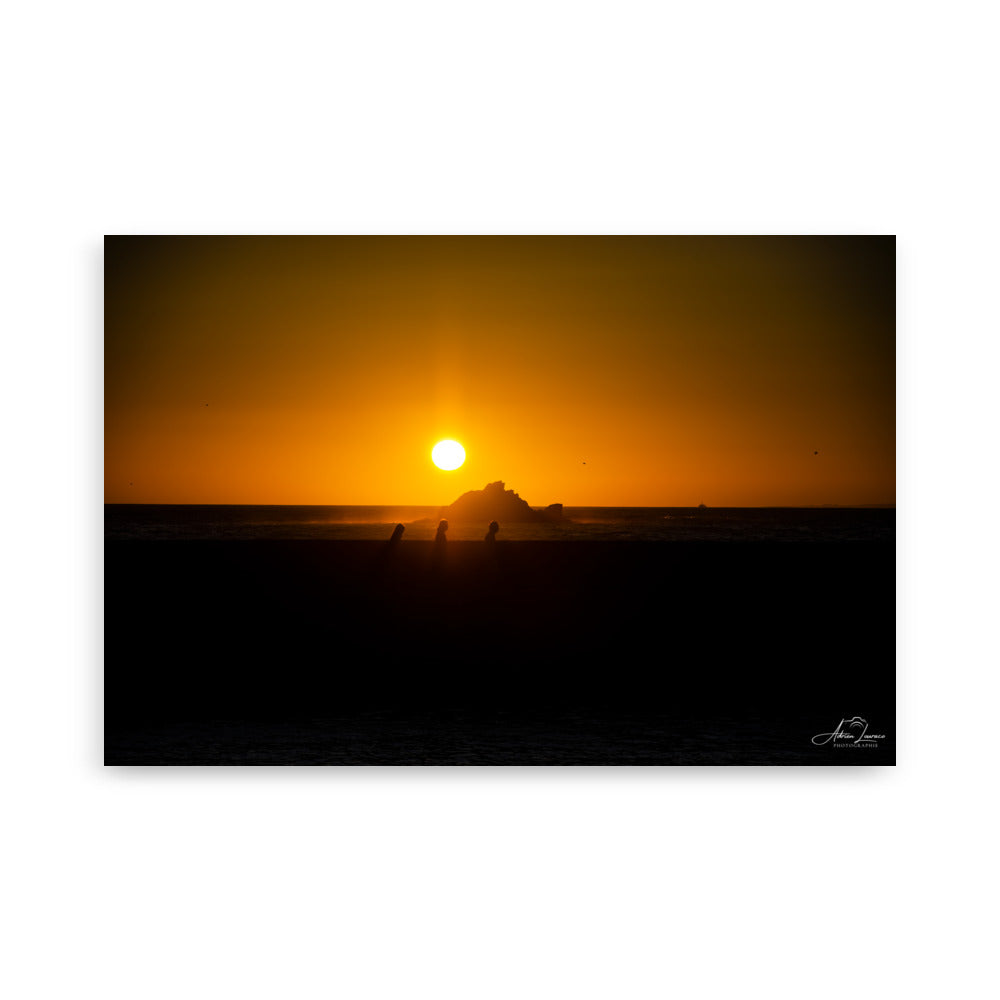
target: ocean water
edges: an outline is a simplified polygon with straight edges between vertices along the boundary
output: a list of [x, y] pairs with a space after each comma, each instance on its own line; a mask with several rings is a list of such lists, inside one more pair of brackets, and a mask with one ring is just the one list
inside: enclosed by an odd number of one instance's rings
[[[550, 540], [721, 541], [792, 541], [796, 542], [891, 541], [895, 536], [895, 508], [703, 508], [565, 507], [562, 523], [501, 524], [498, 541]], [[105, 505], [105, 538], [110, 539], [242, 539], [387, 540], [398, 522], [405, 526], [404, 540], [432, 540], [443, 509], [439, 507], [409, 506], [125, 505]], [[450, 522], [447, 538], [458, 541], [483, 539], [487, 524]]]

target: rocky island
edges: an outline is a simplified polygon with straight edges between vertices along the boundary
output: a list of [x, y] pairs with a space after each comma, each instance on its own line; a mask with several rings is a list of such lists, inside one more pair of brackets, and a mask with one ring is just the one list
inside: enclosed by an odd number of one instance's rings
[[458, 522], [467, 521], [496, 521], [500, 523], [549, 522], [563, 520], [563, 505], [558, 503], [550, 505], [542, 510], [535, 510], [515, 492], [506, 488], [503, 480], [488, 484], [481, 490], [475, 490], [465, 493], [452, 504], [442, 509], [441, 517]]

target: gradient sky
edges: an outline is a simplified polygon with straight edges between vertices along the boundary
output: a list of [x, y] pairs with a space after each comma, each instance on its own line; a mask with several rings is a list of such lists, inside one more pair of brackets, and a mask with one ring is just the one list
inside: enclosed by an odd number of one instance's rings
[[[105, 240], [105, 502], [173, 503], [448, 504], [464, 492], [501, 478], [533, 505], [734, 506], [895, 503], [895, 238], [885, 237], [110, 237]], [[430, 461], [431, 447], [444, 436], [462, 441], [469, 457], [461, 470], [441, 473]]]

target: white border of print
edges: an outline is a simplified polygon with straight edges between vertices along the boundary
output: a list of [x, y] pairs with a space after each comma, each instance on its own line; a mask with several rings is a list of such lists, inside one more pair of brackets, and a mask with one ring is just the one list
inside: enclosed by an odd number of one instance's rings
[[[820, 971], [836, 963], [877, 995], [977, 995], [991, 975], [988, 907], [995, 884], [991, 721], [999, 696], [992, 632], [996, 536], [979, 514], [994, 492], [996, 214], [991, 96], [997, 89], [995, 6], [964, 2], [952, 13], [902, 3], [764, 4], [572, 3], [287, 4], [281, 8], [230, 3], [56, 3], [10, 10], [3, 73], [7, 88], [3, 301], [6, 447], [3, 738], [5, 754], [5, 985], [9, 994], [51, 998], [378, 997], [489, 998], [713, 996], [832, 998], [843, 987]], [[571, 232], [897, 233], [899, 237], [900, 742], [897, 768], [449, 769], [114, 770], [100, 767], [101, 415], [100, 250], [102, 232]], [[802, 916], [853, 885], [877, 902], [878, 922], [835, 941]], [[853, 835], [830, 816], [865, 816], [865, 835]], [[962, 741], [940, 741], [940, 719], [960, 721]]]

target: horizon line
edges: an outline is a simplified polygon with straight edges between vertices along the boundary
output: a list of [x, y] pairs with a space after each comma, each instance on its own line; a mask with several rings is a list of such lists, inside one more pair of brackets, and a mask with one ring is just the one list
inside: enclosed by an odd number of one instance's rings
[[[780, 509], [867, 508], [896, 509], [897, 503], [893, 502], [795, 504], [717, 504], [713, 505], [685, 504], [561, 504], [562, 508], [653, 509], [705, 509], [714, 510], [737, 509]], [[113, 501], [103, 500], [103, 506], [189, 506], [212, 507], [408, 507], [448, 508], [452, 504], [411, 503], [286, 503], [260, 502], [150, 501]], [[544, 511], [546, 507], [537, 507], [529, 505], [533, 510]]]

